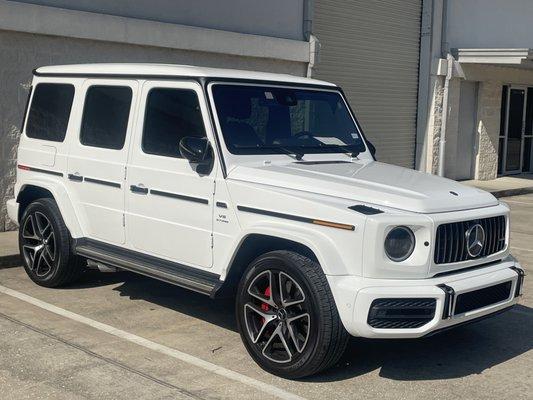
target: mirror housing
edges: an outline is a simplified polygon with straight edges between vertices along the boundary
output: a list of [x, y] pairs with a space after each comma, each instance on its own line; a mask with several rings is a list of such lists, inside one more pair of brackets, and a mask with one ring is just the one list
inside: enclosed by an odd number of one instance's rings
[[179, 145], [179, 150], [182, 157], [188, 160], [192, 163], [199, 164], [207, 164], [211, 163], [213, 156], [212, 148], [209, 142], [206, 137], [192, 137], [188, 136], [181, 139]]

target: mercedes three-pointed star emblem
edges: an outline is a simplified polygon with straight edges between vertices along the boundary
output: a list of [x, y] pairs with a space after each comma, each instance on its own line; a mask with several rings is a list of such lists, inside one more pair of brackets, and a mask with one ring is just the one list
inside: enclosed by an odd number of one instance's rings
[[485, 237], [486, 239], [484, 228], [479, 224], [475, 224], [470, 227], [465, 233], [466, 239], [466, 249], [468, 253], [471, 257], [478, 257], [481, 253], [485, 244]]

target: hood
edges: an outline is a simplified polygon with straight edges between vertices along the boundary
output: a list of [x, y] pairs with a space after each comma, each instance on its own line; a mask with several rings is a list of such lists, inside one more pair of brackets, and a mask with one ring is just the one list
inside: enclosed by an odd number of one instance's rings
[[498, 204], [496, 198], [489, 193], [476, 188], [469, 187], [454, 181], [414, 170], [373, 161], [348, 162], [340, 161], [312, 161], [307, 162], [294, 162], [282, 165], [268, 165], [255, 167], [239, 165], [228, 174], [228, 179], [320, 194], [419, 213], [437, 213], [493, 206]]

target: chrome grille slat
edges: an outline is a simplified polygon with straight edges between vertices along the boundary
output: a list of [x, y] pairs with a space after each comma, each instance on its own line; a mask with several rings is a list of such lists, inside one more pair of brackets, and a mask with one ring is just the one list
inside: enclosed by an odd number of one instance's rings
[[459, 246], [460, 240], [460, 232], [458, 224], [454, 224], [453, 227], [454, 236], [453, 245], [454, 250], [453, 257], [454, 260], [458, 259], [458, 256], [460, 245]]
[[[476, 258], [483, 258], [503, 250], [505, 246], [506, 228], [506, 220], [505, 216], [497, 216], [476, 220], [464, 221], [442, 224], [438, 226], [435, 238], [436, 242], [435, 245], [434, 260], [435, 264], [445, 264], [465, 261]], [[483, 249], [478, 257], [471, 257], [467, 252], [466, 231], [475, 224], [480, 224], [483, 228], [485, 232], [485, 243]]]
[[496, 242], [498, 238], [497, 231], [498, 222], [495, 220], [491, 222], [492, 229], [491, 232], [491, 241], [492, 245], [491, 250], [492, 250], [490, 254], [495, 253], [496, 253]]
[[488, 227], [489, 223], [489, 221], [485, 219], [480, 221], [481, 224], [485, 232], [485, 245], [482, 251], [480, 257], [484, 257], [489, 253], [490, 243], [490, 228]]
[[[451, 250], [451, 227], [447, 227], [445, 231], [446, 245], [445, 250], [446, 248], [445, 254], [446, 252], [446, 260], [451, 260], [450, 252]], [[451, 261], [446, 261], [449, 262]]]

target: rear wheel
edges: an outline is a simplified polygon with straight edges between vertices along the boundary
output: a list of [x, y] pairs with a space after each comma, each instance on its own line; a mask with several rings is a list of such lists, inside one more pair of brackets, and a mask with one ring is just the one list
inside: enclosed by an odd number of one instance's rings
[[274, 374], [288, 378], [299, 378], [314, 374], [335, 364], [343, 353], [347, 343], [348, 335], [341, 323], [327, 280], [320, 267], [315, 261], [296, 253], [288, 251], [273, 251], [258, 258], [250, 265], [239, 286], [237, 301], [237, 320], [241, 337], [249, 353], [262, 368]]
[[23, 257], [24, 267], [29, 277], [37, 284], [47, 287], [55, 287], [67, 284], [77, 279], [82, 271], [82, 260], [71, 252], [71, 239], [55, 201], [51, 199], [45, 198], [32, 202], [24, 211], [19, 230], [19, 244], [20, 252]]

